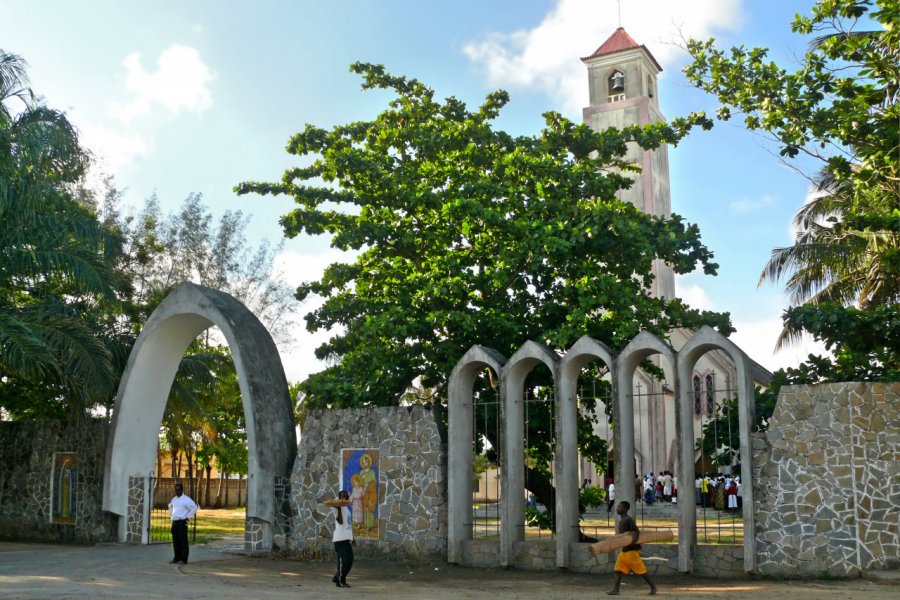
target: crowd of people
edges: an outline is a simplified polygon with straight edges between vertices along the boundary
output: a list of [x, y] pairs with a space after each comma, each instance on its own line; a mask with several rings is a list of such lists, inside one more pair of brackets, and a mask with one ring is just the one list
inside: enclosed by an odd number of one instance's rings
[[742, 496], [743, 489], [739, 474], [736, 476], [708, 473], [695, 478], [695, 495], [697, 505], [706, 508], [713, 508], [730, 512], [739, 510], [743, 508]]
[[[742, 486], [740, 477], [722, 474], [707, 473], [698, 475], [695, 481], [695, 501], [698, 506], [732, 512], [742, 509]], [[678, 479], [671, 471], [665, 470], [655, 474], [651, 472], [643, 476], [637, 475], [635, 479], [635, 496], [641, 502], [648, 505], [662, 502], [676, 504], [678, 500]], [[612, 512], [615, 496], [615, 483], [607, 476], [604, 486], [606, 489], [608, 502], [607, 506], [608, 512]], [[589, 480], [585, 479], [581, 489], [588, 485]]]

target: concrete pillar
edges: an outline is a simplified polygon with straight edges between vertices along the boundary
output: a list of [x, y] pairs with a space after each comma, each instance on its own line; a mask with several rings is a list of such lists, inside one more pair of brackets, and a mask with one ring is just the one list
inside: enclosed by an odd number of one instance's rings
[[671, 347], [649, 332], [642, 331], [626, 346], [616, 359], [617, 376], [616, 396], [619, 413], [615, 429], [618, 430], [617, 444], [616, 491], [617, 500], [627, 500], [631, 505], [631, 514], [635, 517], [636, 505], [634, 483], [636, 475], [634, 461], [635, 454], [634, 443], [634, 406], [632, 388], [633, 377], [639, 364], [646, 358], [657, 353], [669, 360], [675, 380], [672, 383], [675, 390], [679, 389], [675, 364], [675, 352]]
[[458, 362], [450, 376], [448, 384], [448, 533], [448, 563], [462, 563], [464, 542], [472, 537], [473, 516], [472, 512], [473, 482], [474, 475], [472, 461], [473, 441], [473, 402], [472, 393], [474, 381], [479, 371], [490, 367], [499, 376], [506, 359], [498, 351], [480, 346], [473, 346]]
[[555, 458], [556, 490], [556, 566], [567, 569], [570, 565], [569, 555], [571, 544], [578, 540], [578, 499], [579, 493], [577, 407], [577, 383], [581, 370], [592, 361], [601, 360], [613, 372], [614, 362], [611, 351], [604, 344], [584, 335], [569, 349], [560, 362], [556, 393], [556, 449]]
[[[753, 474], [753, 461], [751, 439], [751, 433], [755, 418], [755, 404], [754, 383], [751, 376], [749, 360], [741, 360], [737, 367], [737, 379], [739, 399], [741, 474], [743, 505], [742, 511], [743, 519], [744, 547], [744, 568], [746, 572], [753, 574], [756, 570], [756, 544], [754, 511]], [[735, 347], [738, 352], [743, 355], [741, 351]], [[746, 355], [740, 358], [746, 359]]]
[[525, 488], [524, 465], [524, 409], [523, 396], [525, 379], [534, 367], [542, 363], [550, 369], [555, 384], [557, 377], [557, 357], [547, 347], [529, 340], [515, 353], [503, 367], [501, 374], [501, 396], [504, 438], [503, 443], [505, 461], [502, 465], [500, 565], [513, 566], [515, 545], [524, 539], [524, 492]]
[[[747, 573], [755, 572], [756, 567], [752, 461], [752, 451], [750, 435], [753, 427], [755, 408], [754, 379], [765, 385], [772, 378], [770, 373], [755, 363], [732, 342], [708, 326], [703, 326], [678, 352], [678, 375], [684, 381], [689, 381], [695, 364], [702, 355], [712, 350], [720, 350], [726, 353], [734, 363], [737, 377], [741, 466], [741, 480], [743, 488], [744, 568]], [[679, 556], [679, 570], [688, 571], [692, 568], [691, 557], [696, 545], [696, 517], [692, 502], [690, 516], [684, 506], [680, 519]], [[693, 434], [689, 444], [683, 439], [682, 452], [685, 457], [690, 449], [690, 468], [681, 467], [682, 477], [690, 476], [691, 496], [693, 498]], [[681, 413], [684, 421], [685, 416], [692, 418], [690, 411], [691, 402], [689, 386], [685, 385], [679, 396], [682, 400]], [[687, 426], [682, 426], [683, 434], [688, 430]]]

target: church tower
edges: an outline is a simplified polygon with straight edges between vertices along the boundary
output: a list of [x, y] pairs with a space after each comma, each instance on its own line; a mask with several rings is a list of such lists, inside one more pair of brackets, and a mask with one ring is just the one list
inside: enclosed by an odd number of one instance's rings
[[[620, 128], [632, 125], [643, 125], [666, 120], [659, 110], [657, 80], [662, 68], [646, 47], [638, 43], [620, 26], [592, 55], [581, 59], [588, 69], [590, 106], [583, 109], [583, 121], [597, 132], [610, 127]], [[641, 167], [641, 173], [628, 174], [635, 180], [632, 187], [619, 193], [620, 199], [631, 203], [648, 214], [669, 217], [671, 213], [669, 170], [666, 145], [654, 151], [645, 151], [632, 142], [625, 158]], [[675, 298], [674, 277], [672, 269], [660, 261], [655, 261], [653, 269], [655, 278], [651, 292], [655, 297]]]

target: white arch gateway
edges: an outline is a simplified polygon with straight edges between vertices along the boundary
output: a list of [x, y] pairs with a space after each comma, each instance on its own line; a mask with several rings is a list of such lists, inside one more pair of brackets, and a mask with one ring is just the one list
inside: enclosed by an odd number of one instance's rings
[[179, 364], [188, 345], [201, 333], [213, 325], [220, 328], [231, 350], [239, 382], [245, 416], [248, 445], [248, 487], [245, 550], [261, 550], [271, 548], [276, 510], [274, 488], [276, 478], [289, 478], [297, 448], [294, 418], [286, 380], [278, 352], [268, 331], [244, 305], [228, 294], [186, 282], [177, 288], [159, 305], [147, 321], [132, 350], [118, 390], [112, 422], [104, 474], [103, 509], [118, 516], [117, 538], [119, 542], [146, 540], [142, 527], [135, 528], [135, 522], [143, 522], [142, 514], [134, 514], [135, 481], [144, 479], [153, 471], [159, 430], [168, 396]]

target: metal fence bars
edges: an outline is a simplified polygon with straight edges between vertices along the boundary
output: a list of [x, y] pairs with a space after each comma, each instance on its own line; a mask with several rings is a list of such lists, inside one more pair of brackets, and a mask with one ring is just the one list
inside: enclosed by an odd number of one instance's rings
[[[149, 517], [147, 521], [148, 544], [168, 544], [172, 542], [171, 527], [171, 519], [168, 506], [169, 501], [174, 495], [175, 484], [178, 480], [171, 478], [158, 478], [150, 476], [149, 482], [150, 497], [155, 498], [149, 509]], [[193, 544], [196, 540], [197, 517], [195, 514], [189, 525], [189, 541]]]

